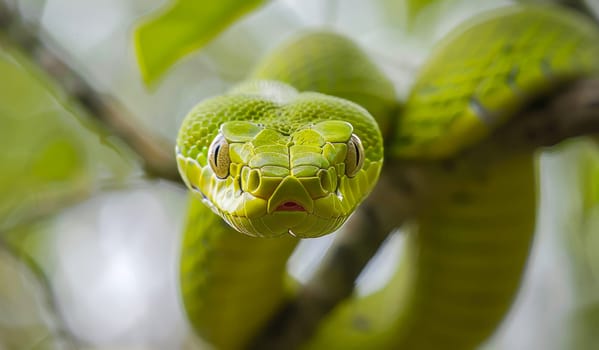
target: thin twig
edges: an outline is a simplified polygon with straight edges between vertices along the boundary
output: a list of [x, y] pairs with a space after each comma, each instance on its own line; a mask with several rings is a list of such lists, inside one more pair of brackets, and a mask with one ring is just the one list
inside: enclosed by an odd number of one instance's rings
[[0, 231], [0, 250], [6, 252], [20, 264], [27, 269], [36, 280], [43, 291], [43, 303], [48, 308], [51, 313], [51, 320], [45, 320], [49, 330], [47, 337], [50, 337], [57, 342], [61, 340], [62, 348], [67, 349], [76, 349], [82, 346], [77, 340], [68, 330], [62, 314], [54, 296], [54, 291], [51, 284], [43, 270], [34, 258], [25, 251], [16, 245], [7, 241], [5, 237], [7, 233]]
[[56, 54], [60, 49], [53, 41], [31, 25], [26, 24], [20, 16], [17, 9], [0, 0], [0, 32], [4, 33], [12, 45], [18, 48], [40, 67], [44, 72], [48, 74], [81, 111], [96, 119], [107, 129], [122, 140], [140, 157], [148, 175], [174, 181], [180, 182], [175, 161], [173, 145], [153, 134], [137, 121], [127, 109], [115, 99], [97, 89], [72, 67], [73, 65], [63, 60], [66, 55]]

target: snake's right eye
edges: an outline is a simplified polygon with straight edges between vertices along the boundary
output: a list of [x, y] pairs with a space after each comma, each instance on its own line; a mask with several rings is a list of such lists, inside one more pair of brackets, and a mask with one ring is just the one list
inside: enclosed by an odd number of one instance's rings
[[355, 176], [362, 167], [364, 162], [364, 150], [361, 141], [357, 135], [352, 134], [350, 139], [347, 144], [347, 153], [345, 161], [345, 165], [346, 175], [350, 177]]
[[229, 145], [223, 135], [219, 133], [211, 144], [208, 150], [208, 155], [209, 163], [213, 171], [218, 178], [223, 179], [227, 177], [229, 173], [229, 167], [231, 163], [229, 153]]

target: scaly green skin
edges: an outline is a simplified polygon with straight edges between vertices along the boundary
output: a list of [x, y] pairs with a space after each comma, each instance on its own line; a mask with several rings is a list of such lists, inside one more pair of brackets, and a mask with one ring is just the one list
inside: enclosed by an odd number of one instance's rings
[[596, 25], [587, 19], [565, 9], [513, 6], [479, 16], [472, 22], [465, 23], [440, 43], [422, 69], [399, 119], [389, 152], [396, 158], [432, 159], [450, 156], [479, 141], [495, 128], [507, 120], [527, 102], [578, 77], [599, 72], [599, 36]]
[[[313, 92], [299, 93], [287, 85], [275, 82], [262, 81], [236, 89], [229, 94], [203, 101], [190, 112], [183, 122], [178, 139], [177, 156], [180, 172], [190, 188], [200, 194], [211, 208], [236, 229], [249, 235], [263, 237], [277, 237], [288, 233], [298, 237], [316, 237], [333, 232], [344, 222], [375, 184], [381, 169], [383, 155], [381, 134], [375, 121], [363, 108], [349, 101]], [[209, 145], [218, 134], [226, 140], [230, 162], [227, 178], [218, 178], [209, 163]], [[363, 149], [363, 163], [357, 173], [350, 176], [346, 175], [348, 146], [352, 133], [360, 138]], [[283, 205], [290, 202], [301, 204], [303, 211], [278, 210]]]
[[[349, 102], [319, 94], [296, 92], [314, 90], [354, 100], [370, 111], [383, 129], [389, 163], [416, 165], [418, 177], [426, 186], [418, 199], [414, 223], [401, 267], [383, 290], [364, 298], [350, 298], [329, 315], [305, 348], [315, 349], [403, 348], [407, 349], [472, 348], [484, 341], [500, 323], [516, 292], [528, 252], [534, 226], [535, 198], [533, 154], [520, 154], [490, 163], [483, 160], [457, 162], [452, 169], [427, 160], [451, 157], [481, 140], [494, 128], [509, 119], [530, 100], [575, 78], [599, 71], [599, 33], [586, 20], [562, 9], [514, 6], [481, 17], [462, 26], [442, 42], [423, 69], [399, 118], [394, 118], [393, 86], [356, 46], [343, 37], [329, 33], [311, 33], [283, 46], [262, 62], [253, 77], [287, 82], [295, 87], [275, 82], [250, 82], [225, 95], [200, 103], [185, 119], [178, 140], [178, 160], [183, 179], [208, 206], [192, 201], [182, 257], [182, 290], [186, 310], [199, 335], [221, 349], [241, 349], [286, 298], [284, 265], [297, 241], [287, 235], [274, 239], [251, 239], [222, 224], [209, 207], [239, 231], [258, 236], [276, 237], [288, 231], [300, 237], [322, 236], [338, 227], [373, 187], [381, 166], [382, 148], [378, 128], [367, 112]], [[231, 162], [228, 178], [218, 179], [209, 164], [208, 147], [219, 132], [227, 142]], [[344, 174], [348, 139], [352, 131], [363, 141], [366, 161], [355, 177]], [[305, 212], [276, 212], [286, 200], [301, 204]], [[389, 166], [382, 169], [392, 179], [395, 167]], [[328, 206], [322, 199], [341, 201]], [[303, 147], [293, 150], [300, 139]], [[329, 222], [322, 217], [336, 218]]]
[[[252, 79], [275, 79], [286, 83], [303, 91], [314, 91], [350, 100], [366, 108], [375, 119], [383, 133], [392, 131], [393, 118], [398, 106], [393, 85], [358, 46], [349, 39], [334, 33], [322, 32], [304, 33], [304, 34], [278, 47], [259, 63], [252, 74]], [[386, 138], [392, 135], [385, 135]]]

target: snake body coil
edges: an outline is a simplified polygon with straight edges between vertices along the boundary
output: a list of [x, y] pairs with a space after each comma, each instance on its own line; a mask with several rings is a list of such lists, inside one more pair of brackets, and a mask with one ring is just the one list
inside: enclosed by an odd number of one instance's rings
[[[181, 288], [187, 314], [199, 336], [221, 349], [244, 348], [290, 294], [285, 272], [286, 262], [300, 238], [321, 236], [339, 228], [375, 186], [380, 172], [392, 179], [398, 167], [413, 167], [415, 183], [426, 184], [420, 189], [402, 262], [387, 287], [369, 296], [349, 298], [331, 313], [304, 346], [309, 349], [467, 349], [477, 346], [497, 328], [515, 296], [527, 257], [535, 222], [535, 183], [533, 153], [523, 152], [490, 162], [480, 159], [451, 162], [452, 157], [474, 146], [540, 94], [547, 94], [565, 83], [599, 71], [599, 34], [597, 27], [575, 14], [551, 7], [514, 6], [488, 14], [457, 29], [442, 42], [424, 66], [404, 107], [398, 112], [393, 86], [357, 46], [339, 34], [311, 32], [277, 49], [257, 67], [251, 79], [229, 93], [198, 104], [184, 120], [177, 142], [177, 156], [182, 177], [193, 193], [182, 251]], [[370, 209], [385, 209], [386, 203], [369, 200]], [[405, 224], [398, 219], [391, 226]]]

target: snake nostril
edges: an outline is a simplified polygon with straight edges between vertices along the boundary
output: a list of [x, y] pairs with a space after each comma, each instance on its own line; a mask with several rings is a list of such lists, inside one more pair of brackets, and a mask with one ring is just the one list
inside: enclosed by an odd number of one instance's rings
[[247, 175], [246, 182], [246, 187], [245, 191], [252, 193], [258, 190], [260, 186], [260, 182], [261, 182], [259, 170], [255, 169], [251, 169]]
[[327, 192], [334, 192], [336, 188], [336, 181], [334, 181], [332, 174], [328, 171], [323, 169], [318, 172], [318, 175], [322, 189]]

